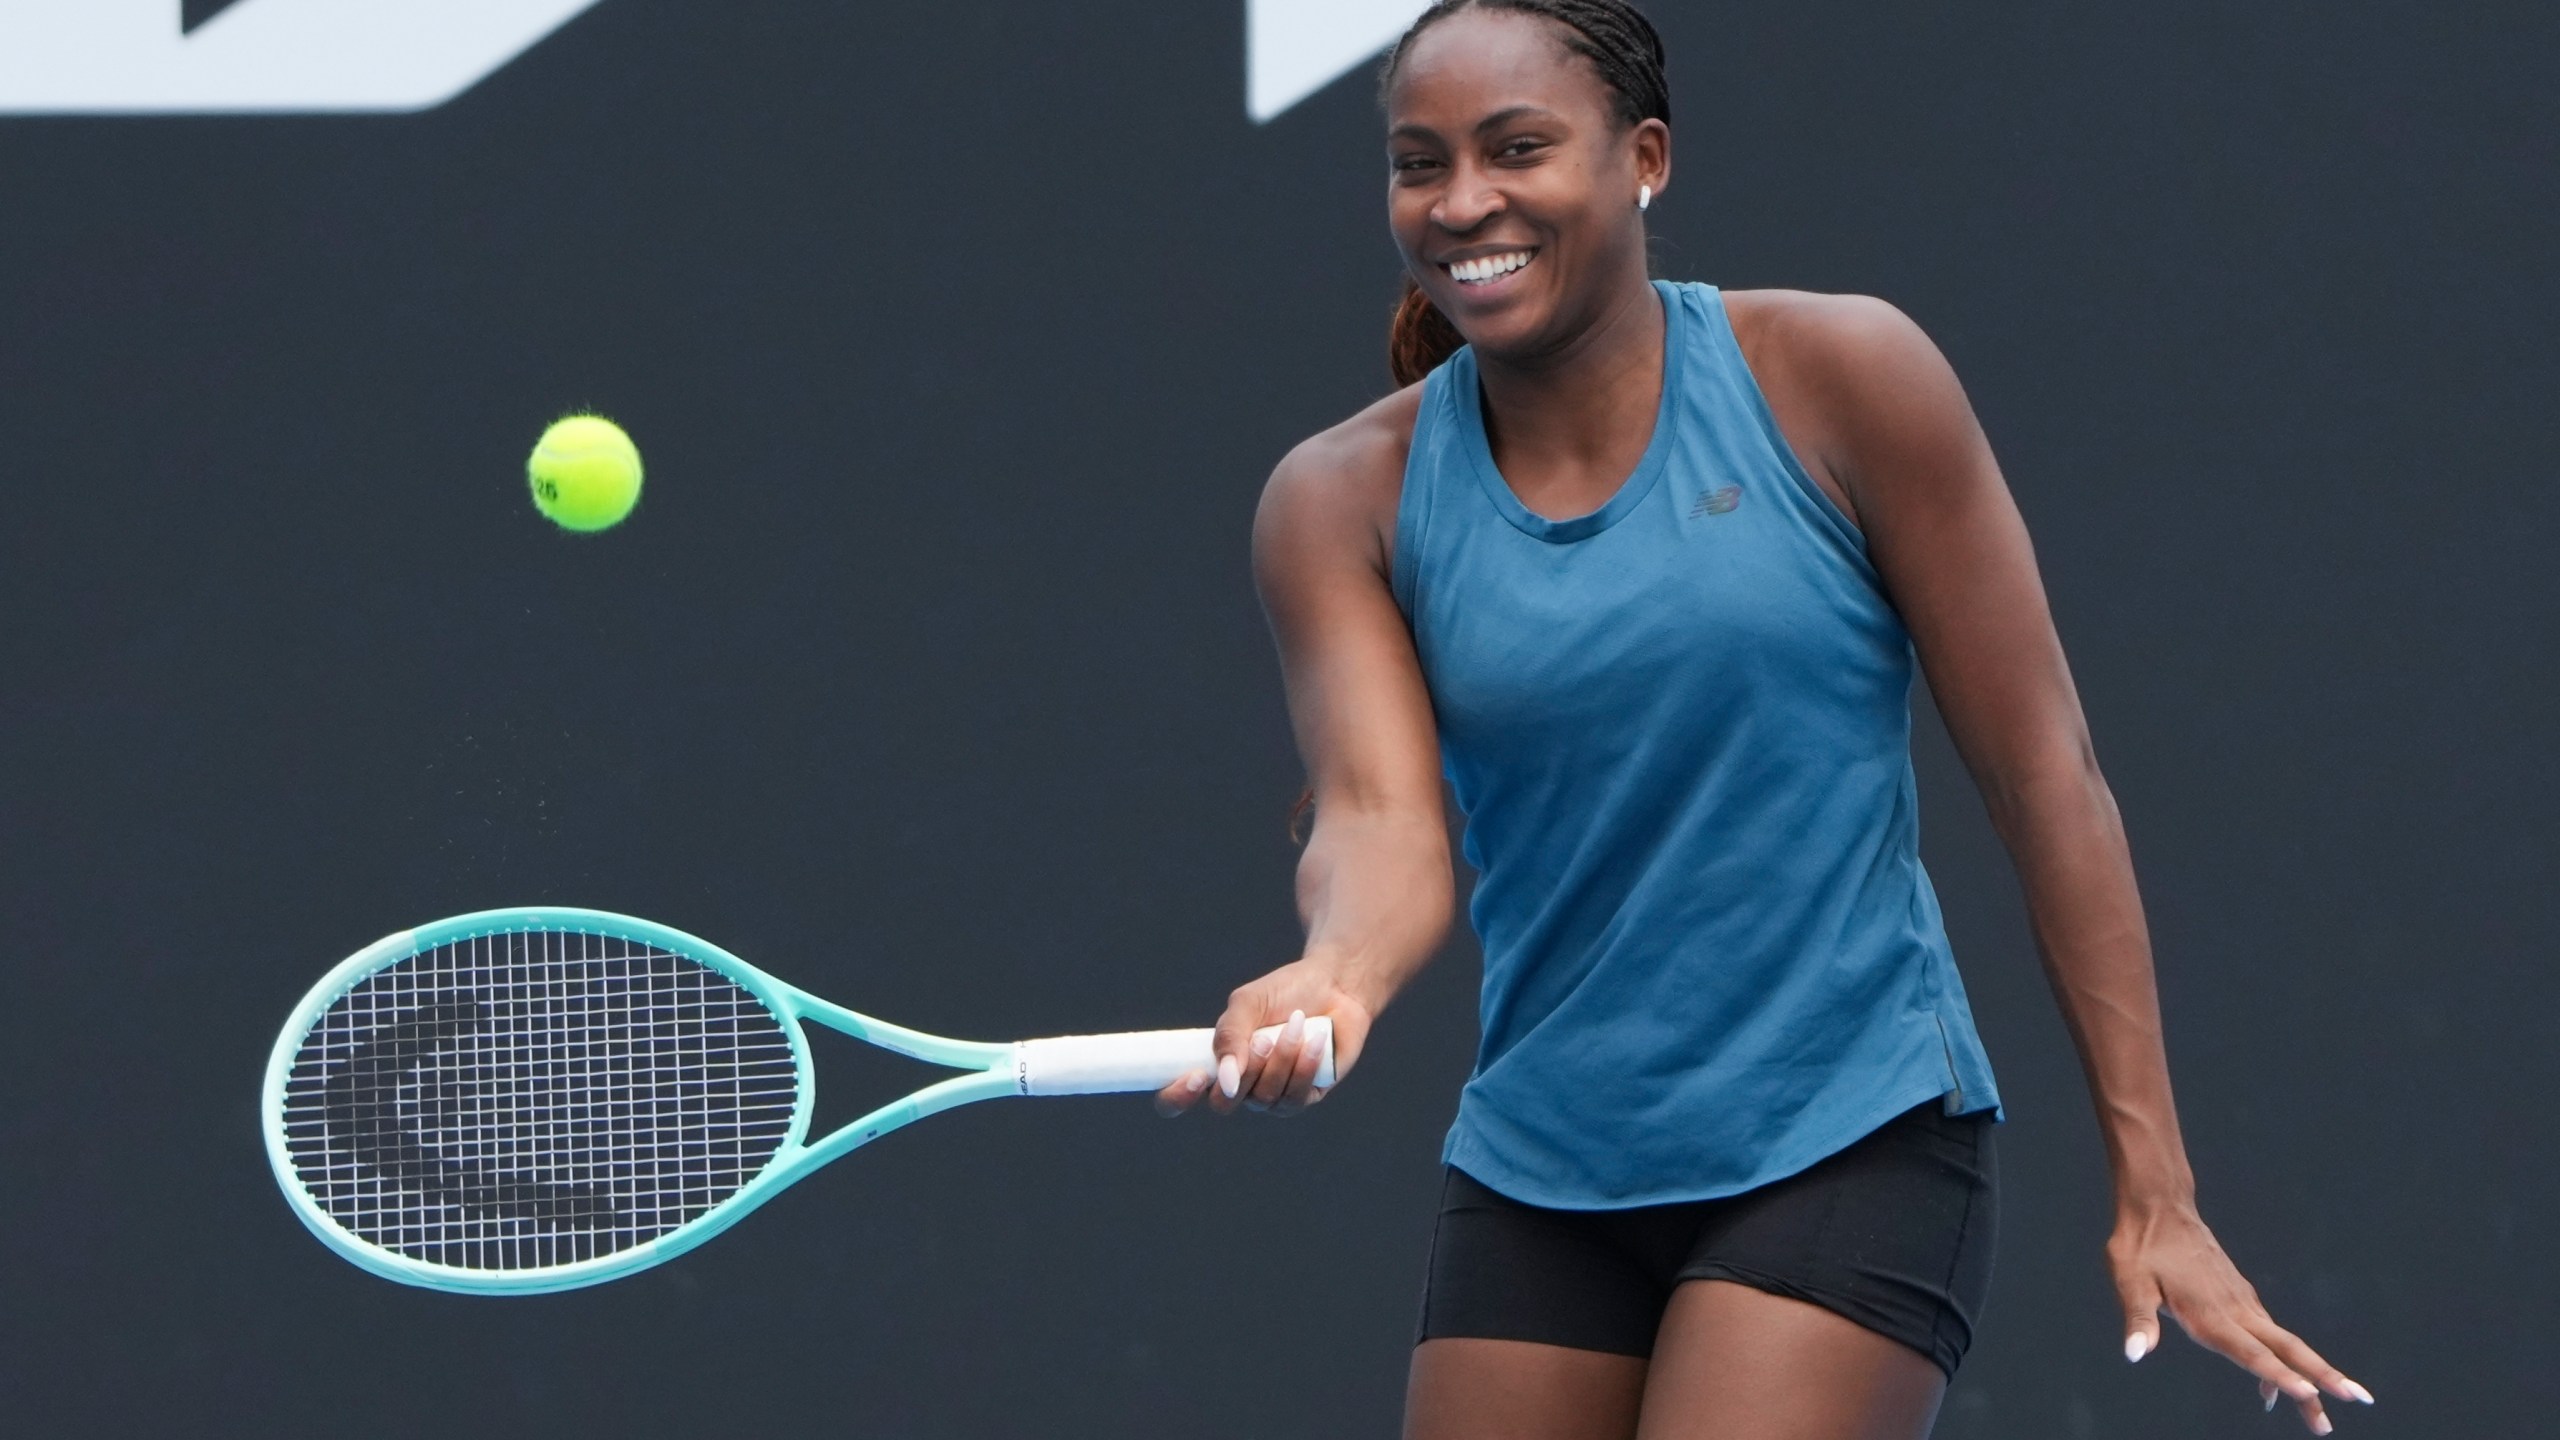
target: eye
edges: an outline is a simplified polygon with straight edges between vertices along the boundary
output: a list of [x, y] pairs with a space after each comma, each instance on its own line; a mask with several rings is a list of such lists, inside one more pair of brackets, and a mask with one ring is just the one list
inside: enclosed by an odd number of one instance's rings
[[1409, 154], [1395, 157], [1391, 161], [1391, 168], [1399, 175], [1414, 174], [1438, 167], [1439, 162], [1435, 157], [1419, 154]]
[[1527, 158], [1548, 147], [1546, 142], [1535, 138], [1523, 137], [1504, 142], [1495, 150], [1495, 158], [1499, 160], [1517, 160]]

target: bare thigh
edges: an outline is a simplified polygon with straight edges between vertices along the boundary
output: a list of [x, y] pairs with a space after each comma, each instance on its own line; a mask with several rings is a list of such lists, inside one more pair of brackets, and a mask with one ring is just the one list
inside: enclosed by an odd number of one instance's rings
[[1647, 1362], [1641, 1358], [1511, 1340], [1447, 1338], [1424, 1341], [1415, 1348], [1410, 1369], [1404, 1440], [1633, 1440], [1646, 1383]]
[[1817, 1306], [1725, 1281], [1692, 1281], [1678, 1286], [1665, 1314], [1644, 1387], [1637, 1440], [1925, 1440], [1933, 1427], [1946, 1379], [1929, 1357]]

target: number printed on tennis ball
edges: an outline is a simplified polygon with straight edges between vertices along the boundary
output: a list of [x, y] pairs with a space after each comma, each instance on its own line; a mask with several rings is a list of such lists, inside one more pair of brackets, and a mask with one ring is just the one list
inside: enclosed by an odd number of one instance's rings
[[564, 528], [576, 532], [602, 531], [622, 521], [638, 502], [642, 481], [642, 465], [634, 443], [614, 422], [597, 415], [575, 415], [559, 420], [546, 430], [528, 461], [528, 477], [536, 509]]

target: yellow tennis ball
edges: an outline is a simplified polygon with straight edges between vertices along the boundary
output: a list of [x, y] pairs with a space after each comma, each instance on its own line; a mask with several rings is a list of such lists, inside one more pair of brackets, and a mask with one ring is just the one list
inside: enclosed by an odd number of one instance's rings
[[629, 436], [611, 421], [597, 415], [575, 415], [559, 420], [546, 430], [528, 461], [528, 479], [536, 508], [568, 531], [593, 532], [609, 528], [624, 519], [638, 502], [643, 474], [639, 454]]

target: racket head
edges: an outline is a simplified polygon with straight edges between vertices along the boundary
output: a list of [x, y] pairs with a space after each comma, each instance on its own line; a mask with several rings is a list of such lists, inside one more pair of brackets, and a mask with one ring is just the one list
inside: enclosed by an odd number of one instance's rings
[[297, 1216], [326, 1245], [364, 1270], [403, 1283], [472, 1294], [528, 1294], [599, 1283], [674, 1257], [724, 1229], [798, 1172], [814, 1105], [814, 1080], [796, 992], [710, 942], [641, 918], [560, 906], [479, 911], [384, 937], [336, 966], [298, 1005], [269, 1055], [262, 1122], [273, 1173]]

